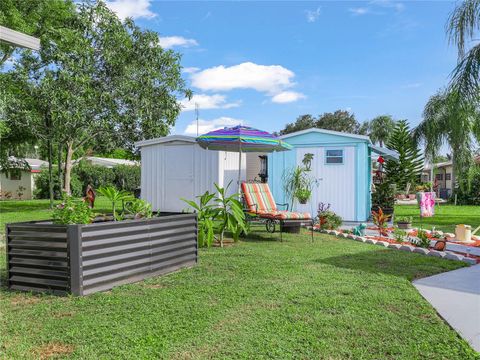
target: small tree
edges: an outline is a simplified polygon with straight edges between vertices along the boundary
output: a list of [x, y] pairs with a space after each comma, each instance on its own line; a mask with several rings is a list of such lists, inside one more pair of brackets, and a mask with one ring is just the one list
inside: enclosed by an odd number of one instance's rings
[[385, 169], [388, 182], [396, 184], [398, 188], [404, 189], [408, 192], [411, 186], [417, 182], [422, 172], [424, 160], [412, 137], [408, 124], [406, 120], [398, 121], [387, 143], [388, 148], [397, 152], [399, 156], [398, 160], [389, 159], [385, 164]]
[[390, 115], [381, 115], [373, 119], [370, 123], [370, 131], [369, 135], [372, 142], [377, 143], [382, 147], [384, 146], [395, 127], [395, 122]]

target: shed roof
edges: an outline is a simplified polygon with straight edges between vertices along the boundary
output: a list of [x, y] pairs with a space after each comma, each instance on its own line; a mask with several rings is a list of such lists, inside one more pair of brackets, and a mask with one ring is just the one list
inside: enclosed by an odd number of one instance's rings
[[139, 148], [152, 145], [177, 141], [196, 143], [196, 138], [191, 136], [181, 135], [172, 135], [168, 136], [140, 141], [135, 143], [135, 146]]
[[285, 139], [296, 136], [300, 135], [314, 132], [317, 133], [333, 135], [349, 138], [363, 140], [369, 143], [371, 142], [369, 137], [365, 135], [354, 134], [336, 131], [316, 128], [311, 128], [307, 129], [295, 132], [280, 136], [281, 139]]

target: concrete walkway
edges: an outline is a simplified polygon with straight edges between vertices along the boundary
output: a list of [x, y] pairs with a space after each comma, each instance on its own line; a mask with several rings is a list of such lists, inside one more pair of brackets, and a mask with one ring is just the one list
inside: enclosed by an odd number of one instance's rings
[[413, 282], [414, 285], [425, 299], [429, 301], [437, 311], [465, 340], [469, 342], [476, 351], [480, 352], [480, 264], [474, 266], [468, 267], [417, 280]]

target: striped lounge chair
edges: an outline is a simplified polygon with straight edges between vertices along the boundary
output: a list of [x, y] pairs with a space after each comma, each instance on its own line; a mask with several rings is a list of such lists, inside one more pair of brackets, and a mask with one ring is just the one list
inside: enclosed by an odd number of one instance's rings
[[[245, 211], [250, 218], [255, 218], [257, 217], [265, 221], [267, 231], [272, 233], [275, 232], [275, 224], [280, 224], [280, 233], [282, 239], [282, 229], [289, 226], [308, 223], [312, 226], [312, 241], [313, 239], [313, 220], [309, 212], [296, 212], [288, 211], [288, 204], [280, 204], [276, 203], [272, 195], [268, 184], [264, 183], [242, 183], [241, 186], [246, 207]], [[279, 210], [276, 206], [285, 206], [287, 210]]]

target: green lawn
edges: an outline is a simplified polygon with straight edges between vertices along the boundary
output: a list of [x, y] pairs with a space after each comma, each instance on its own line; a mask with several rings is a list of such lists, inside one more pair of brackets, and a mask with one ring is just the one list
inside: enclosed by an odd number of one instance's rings
[[419, 209], [417, 205], [399, 205], [395, 206], [395, 217], [404, 216], [411, 216], [414, 218], [413, 225], [418, 226], [422, 225], [426, 229], [431, 229], [433, 225], [438, 230], [449, 232], [454, 232], [456, 224], [467, 224], [475, 228], [480, 225], [480, 206], [456, 206], [448, 204], [443, 204], [439, 205], [437, 204], [435, 208], [435, 216], [427, 218], [423, 218], [420, 222]]
[[[116, 288], [111, 291], [81, 298], [31, 295], [0, 290], [0, 359], [37, 358], [55, 355], [80, 359], [136, 358], [205, 359], [253, 358], [354, 359], [472, 359], [479, 357], [437, 314], [411, 284], [411, 280], [462, 267], [463, 263], [432, 258], [319, 234], [312, 244], [308, 235], [287, 235], [283, 243], [262, 232], [256, 232], [248, 240], [231, 247], [201, 250], [199, 265], [170, 275]], [[0, 268], [5, 268], [5, 258], [1, 256]]]

